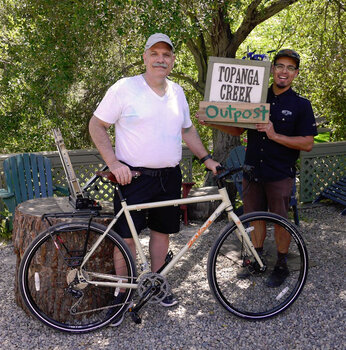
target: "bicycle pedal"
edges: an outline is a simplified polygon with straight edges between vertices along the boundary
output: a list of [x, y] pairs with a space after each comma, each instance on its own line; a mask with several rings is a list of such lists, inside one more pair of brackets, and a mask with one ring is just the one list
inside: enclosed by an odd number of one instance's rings
[[169, 263], [173, 258], [173, 252], [170, 250], [169, 250], [165, 259], [165, 263]]
[[244, 259], [243, 262], [242, 267], [246, 267], [250, 265], [251, 264], [251, 260], [249, 259]]
[[134, 322], [134, 323], [139, 324], [141, 324], [141, 318], [138, 313], [133, 311], [129, 311], [131, 318]]
[[173, 258], [173, 252], [170, 250], [169, 250], [165, 258], [165, 262], [164, 263], [157, 272], [158, 273], [160, 273], [168, 264]]

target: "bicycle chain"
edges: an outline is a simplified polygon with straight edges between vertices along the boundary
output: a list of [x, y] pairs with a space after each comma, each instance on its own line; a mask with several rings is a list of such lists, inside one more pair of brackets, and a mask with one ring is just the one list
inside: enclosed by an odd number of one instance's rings
[[88, 310], [76, 312], [77, 311], [73, 312], [73, 310], [74, 308], [79, 305], [80, 302], [83, 297], [79, 300], [73, 305], [72, 306], [70, 310], [70, 313], [74, 315], [78, 315], [85, 314], [97, 311], [107, 310], [111, 308], [114, 308], [114, 306], [119, 305], [125, 304], [129, 304], [132, 302], [122, 303], [114, 305], [113, 304], [111, 305], [101, 307]]

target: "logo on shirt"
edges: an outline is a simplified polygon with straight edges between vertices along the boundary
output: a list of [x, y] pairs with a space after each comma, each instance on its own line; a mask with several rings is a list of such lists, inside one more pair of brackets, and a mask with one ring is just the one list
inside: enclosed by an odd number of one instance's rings
[[282, 110], [282, 114], [286, 116], [291, 116], [292, 114], [292, 112], [288, 110]]

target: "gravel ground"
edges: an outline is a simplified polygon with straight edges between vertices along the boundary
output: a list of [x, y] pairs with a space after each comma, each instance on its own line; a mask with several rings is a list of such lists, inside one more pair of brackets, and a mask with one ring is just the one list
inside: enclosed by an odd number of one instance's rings
[[[169, 279], [173, 290], [180, 302], [178, 306], [168, 309], [155, 305], [145, 307], [142, 312], [142, 324], [136, 326], [128, 316], [119, 328], [108, 327], [96, 332], [80, 335], [74, 335], [57, 332], [29, 317], [15, 304], [13, 291], [15, 267], [15, 259], [12, 243], [0, 243], [0, 309], [0, 349], [173, 349], [301, 349], [344, 349], [346, 344], [344, 322], [345, 301], [346, 297], [344, 280], [345, 260], [345, 216], [340, 215], [342, 208], [332, 204], [300, 208], [301, 231], [306, 242], [312, 264], [304, 290], [296, 302], [285, 312], [274, 318], [262, 321], [246, 321], [227, 313], [213, 298], [208, 286], [206, 271], [206, 262], [208, 249], [217, 235], [222, 223], [217, 223], [210, 231], [180, 263], [180, 268], [170, 274]], [[194, 230], [197, 224], [191, 224], [172, 238], [171, 248], [175, 252], [186, 240], [186, 235]]]

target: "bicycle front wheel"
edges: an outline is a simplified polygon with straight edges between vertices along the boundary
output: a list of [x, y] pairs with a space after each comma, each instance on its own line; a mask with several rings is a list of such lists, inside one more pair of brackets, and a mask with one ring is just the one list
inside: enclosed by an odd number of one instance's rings
[[[119, 292], [119, 288], [90, 284], [77, 277], [85, 254], [105, 230], [104, 226], [94, 223], [82, 222], [57, 224], [43, 232], [33, 240], [24, 254], [20, 265], [18, 278], [21, 295], [30, 312], [43, 323], [57, 330], [74, 333], [84, 333], [101, 328], [126, 310], [132, 298], [133, 289], [128, 289], [124, 292], [121, 303], [114, 305], [114, 301]], [[101, 274], [106, 274], [113, 277], [113, 281], [134, 283], [136, 276], [136, 269], [134, 260], [128, 247], [121, 237], [111, 230], [105, 237], [82, 269], [90, 279], [104, 280]], [[120, 276], [116, 273], [114, 266], [114, 250], [118, 252], [117, 259], [122, 258], [123, 262], [122, 271], [128, 271]]]
[[[256, 236], [256, 231], [265, 230], [266, 236], [264, 242], [262, 260], [266, 266], [266, 270], [262, 273], [254, 257], [245, 250], [244, 244], [237, 234], [238, 228], [234, 223], [229, 223], [224, 229], [216, 241], [209, 254], [208, 261], [208, 281], [214, 296], [226, 310], [242, 318], [251, 319], [262, 319], [274, 316], [288, 308], [298, 297], [306, 281], [308, 269], [308, 254], [303, 240], [296, 228], [288, 221], [280, 216], [265, 212], [255, 212], [239, 217], [248, 234], [254, 240]], [[289, 250], [287, 260], [289, 275], [279, 287], [268, 287], [268, 277], [273, 270], [277, 260], [277, 248], [276, 241], [280, 236], [290, 240]]]

